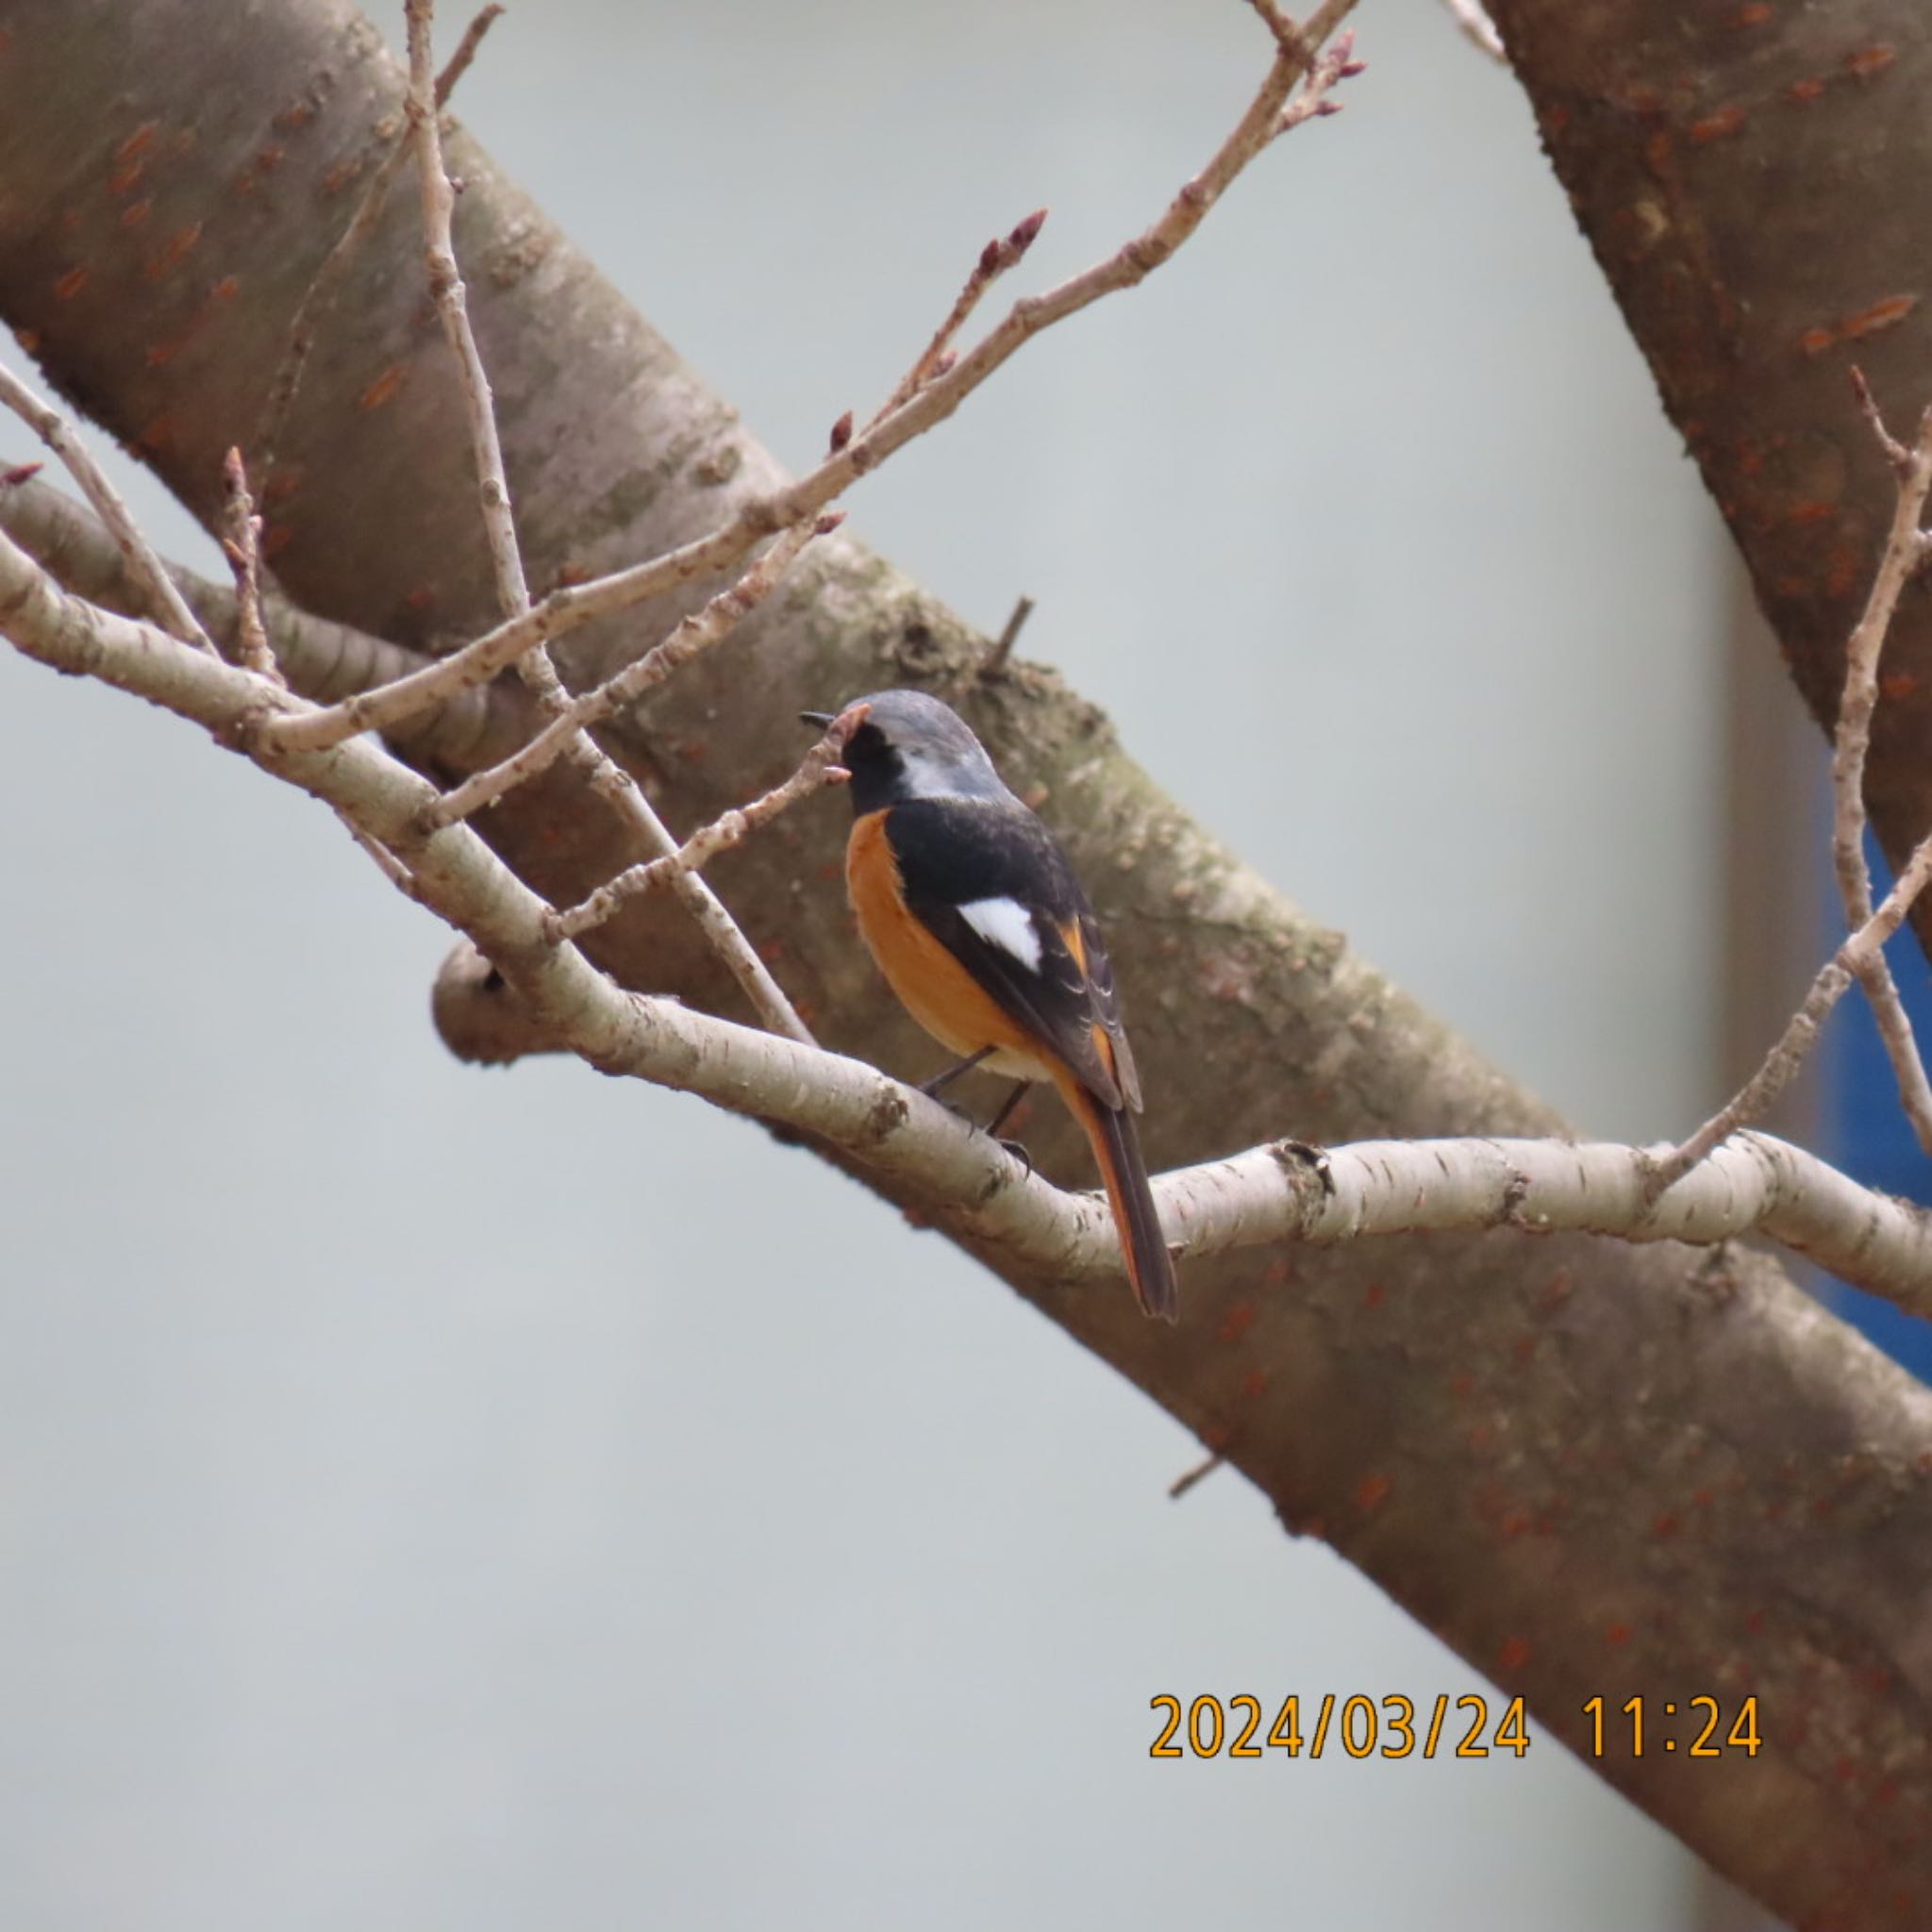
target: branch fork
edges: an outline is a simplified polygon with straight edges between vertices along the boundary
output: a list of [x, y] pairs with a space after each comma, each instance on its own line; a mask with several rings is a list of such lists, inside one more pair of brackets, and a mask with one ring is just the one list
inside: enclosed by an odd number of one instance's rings
[[1932, 1089], [1914, 1033], [1883, 950], [1932, 877], [1932, 833], [1914, 850], [1883, 905], [1874, 909], [1864, 847], [1867, 821], [1862, 781], [1878, 699], [1880, 660], [1901, 594], [1932, 552], [1932, 537], [1922, 527], [1928, 493], [1932, 493], [1932, 405], [1922, 411], [1914, 441], [1907, 447], [1891, 434], [1860, 370], [1850, 372], [1855, 402], [1897, 484], [1892, 520], [1865, 607], [1847, 642], [1845, 673], [1833, 750], [1833, 859], [1849, 935], [1817, 974], [1805, 999], [1759, 1068], [1742, 1089], [1684, 1141], [1651, 1160], [1646, 1190], [1654, 1201], [1735, 1132], [1763, 1114], [1802, 1065], [1830, 1011], [1855, 979], [1864, 989], [1894, 1074], [1902, 1107], [1924, 1151], [1932, 1156]]

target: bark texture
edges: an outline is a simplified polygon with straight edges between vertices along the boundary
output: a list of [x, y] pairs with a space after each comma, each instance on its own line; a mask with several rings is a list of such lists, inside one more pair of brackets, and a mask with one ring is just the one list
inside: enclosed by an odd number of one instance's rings
[[[1915, 1926], [1932, 1904], [1932, 1398], [1754, 1257], [1504, 1234], [1248, 1253], [1188, 1269], [1180, 1330], [1143, 1322], [1121, 1284], [1012, 1283], [1265, 1490], [1291, 1531], [1324, 1536], [1573, 1746], [1587, 1748], [1586, 1698], [1759, 1697], [1766, 1747], [1756, 1759], [1610, 1755], [1596, 1767], [1730, 1876], [1801, 1924]], [[1291, 1131], [1309, 1139], [1552, 1131], [1552, 1117], [1197, 828], [1123, 755], [1095, 709], [1034, 666], [977, 676], [984, 641], [858, 544], [831, 539], [749, 629], [607, 738], [681, 828], [781, 776], [803, 749], [793, 714], [888, 682], [923, 682], [960, 705], [1014, 780], [1065, 833], [1109, 931], [1149, 1095], [1149, 1160], [1166, 1167]], [[218, 507], [222, 451], [253, 443], [293, 309], [400, 120], [400, 80], [371, 25], [339, 0], [228, 10], [213, 34], [202, 0], [13, 0], [0, 27], [0, 316], [26, 333], [47, 378], [142, 454], [205, 519]], [[708, 527], [774, 475], [769, 459], [558, 233], [458, 134], [458, 233], [535, 584], [643, 556]], [[340, 297], [267, 481], [273, 569], [308, 609], [422, 650], [488, 622], [490, 589], [454, 375], [425, 298], [412, 197], [402, 193]], [[800, 812], [719, 864], [713, 876], [827, 1043], [909, 1071], [931, 1058], [878, 991], [850, 935], [837, 877], [842, 814]], [[487, 834], [534, 886], [560, 903], [601, 881], [620, 859], [607, 816], [562, 775], [485, 815]], [[625, 982], [734, 1008], [673, 908], [645, 903], [599, 936], [597, 957]], [[562, 657], [576, 682], [651, 643], [679, 611], [659, 607], [574, 637]], [[1548, 45], [1641, 8], [1551, 0]], [[1085, 1173], [1055, 1112], [1024, 1127], [1048, 1172]], [[1686, 343], [1721, 323], [1686, 296], [1668, 309]], [[1848, 478], [1864, 460], [1849, 420], [1840, 447]], [[1698, 353], [1724, 364], [1735, 317]], [[1498, 8], [1520, 36], [1531, 5]]]
[[[1547, 149], [1661, 392], [1747, 560], [1755, 591], [1807, 705], [1828, 731], [1837, 710], [1846, 641], [1871, 583], [1894, 500], [1893, 476], [1854, 403], [1847, 372], [1859, 364], [1895, 432], [1907, 442], [1932, 395], [1932, 314], [1926, 208], [1932, 205], [1932, 14], [1907, 0], [1834, 0], [1817, 6], [1746, 0], [1692, 8], [1662, 0], [1500, 0], [1491, 8], [1536, 109]], [[1907, 590], [1888, 642], [1865, 788], [1874, 825], [1895, 867], [1932, 824], [1932, 592], [1923, 576]], [[1915, 921], [1923, 943], [1932, 940], [1932, 907], [1922, 901]]]

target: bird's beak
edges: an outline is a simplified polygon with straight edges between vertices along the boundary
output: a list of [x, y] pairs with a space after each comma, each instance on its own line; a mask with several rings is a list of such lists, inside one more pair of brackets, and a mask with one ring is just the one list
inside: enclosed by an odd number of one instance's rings
[[[819, 711], [802, 711], [799, 715], [803, 722], [827, 731], [840, 723], [844, 724], [846, 739], [862, 724], [871, 708], [865, 704], [855, 704], [837, 714]], [[841, 783], [848, 781], [852, 775], [848, 768], [839, 764], [830, 764], [825, 767], [824, 775], [828, 783]]]

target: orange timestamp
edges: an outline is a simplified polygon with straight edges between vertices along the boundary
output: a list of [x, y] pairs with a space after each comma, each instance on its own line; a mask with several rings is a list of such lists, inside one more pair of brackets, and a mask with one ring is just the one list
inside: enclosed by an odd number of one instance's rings
[[1591, 1723], [1591, 1757], [1599, 1758], [1626, 1752], [1634, 1759], [1649, 1755], [1678, 1755], [1690, 1759], [1714, 1759], [1735, 1751], [1754, 1759], [1760, 1748], [1758, 1705], [1756, 1695], [1743, 1697], [1725, 1726], [1726, 1708], [1715, 1695], [1695, 1695], [1681, 1703], [1639, 1694], [1611, 1708], [1604, 1695], [1593, 1696], [1582, 1705], [1582, 1713]]
[[1473, 1693], [1454, 1699], [1439, 1693], [1424, 1717], [1411, 1698], [1398, 1694], [1375, 1697], [1329, 1693], [1305, 1701], [1297, 1694], [1287, 1695], [1264, 1727], [1266, 1706], [1253, 1695], [1198, 1696], [1188, 1702], [1168, 1693], [1152, 1697], [1148, 1707], [1166, 1718], [1148, 1753], [1155, 1759], [1227, 1757], [1258, 1761], [1274, 1750], [1290, 1758], [1320, 1759], [1332, 1743], [1350, 1758], [1452, 1757], [1476, 1760], [1506, 1752], [1521, 1758], [1531, 1744], [1523, 1697], [1510, 1698], [1491, 1729], [1490, 1697]]

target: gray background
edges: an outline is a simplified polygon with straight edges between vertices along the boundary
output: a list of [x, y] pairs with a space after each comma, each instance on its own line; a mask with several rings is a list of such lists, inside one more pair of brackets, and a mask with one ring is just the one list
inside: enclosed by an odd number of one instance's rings
[[[1289, 1541], [1237, 1477], [1165, 1499], [1198, 1445], [988, 1279], [833, 1174], [696, 1103], [550, 1062], [483, 1074], [441, 1055], [424, 1009], [444, 935], [385, 888], [328, 816], [154, 712], [0, 655], [0, 1927], [80, 1928], [1282, 1924], [1625, 1928], [1691, 1923], [1690, 1861], [1544, 1737], [1522, 1762], [1149, 1763], [1154, 1693], [1465, 1693], [1481, 1681], [1317, 1542]], [[1720, 550], [1712, 521], [1539, 152], [1523, 100], [1425, 0], [1367, 0], [1347, 109], [1266, 156], [1172, 268], [1037, 344], [959, 416], [854, 497], [855, 528], [990, 629], [1024, 590], [1041, 601], [1024, 643], [1104, 704], [1159, 778], [1280, 883], [1589, 1128], [1648, 1137], [1683, 1129], [1711, 1097], [1720, 842]], [[841, 408], [872, 406], [926, 335], [982, 241], [1042, 201], [1054, 209], [1025, 282], [1056, 280], [1141, 226], [1231, 123], [1266, 60], [1260, 29], [1237, 0], [647, 5], [547, 0], [501, 22], [458, 101], [467, 121], [790, 463], [807, 461]], [[165, 505], [152, 525], [176, 555], [208, 555]]]

